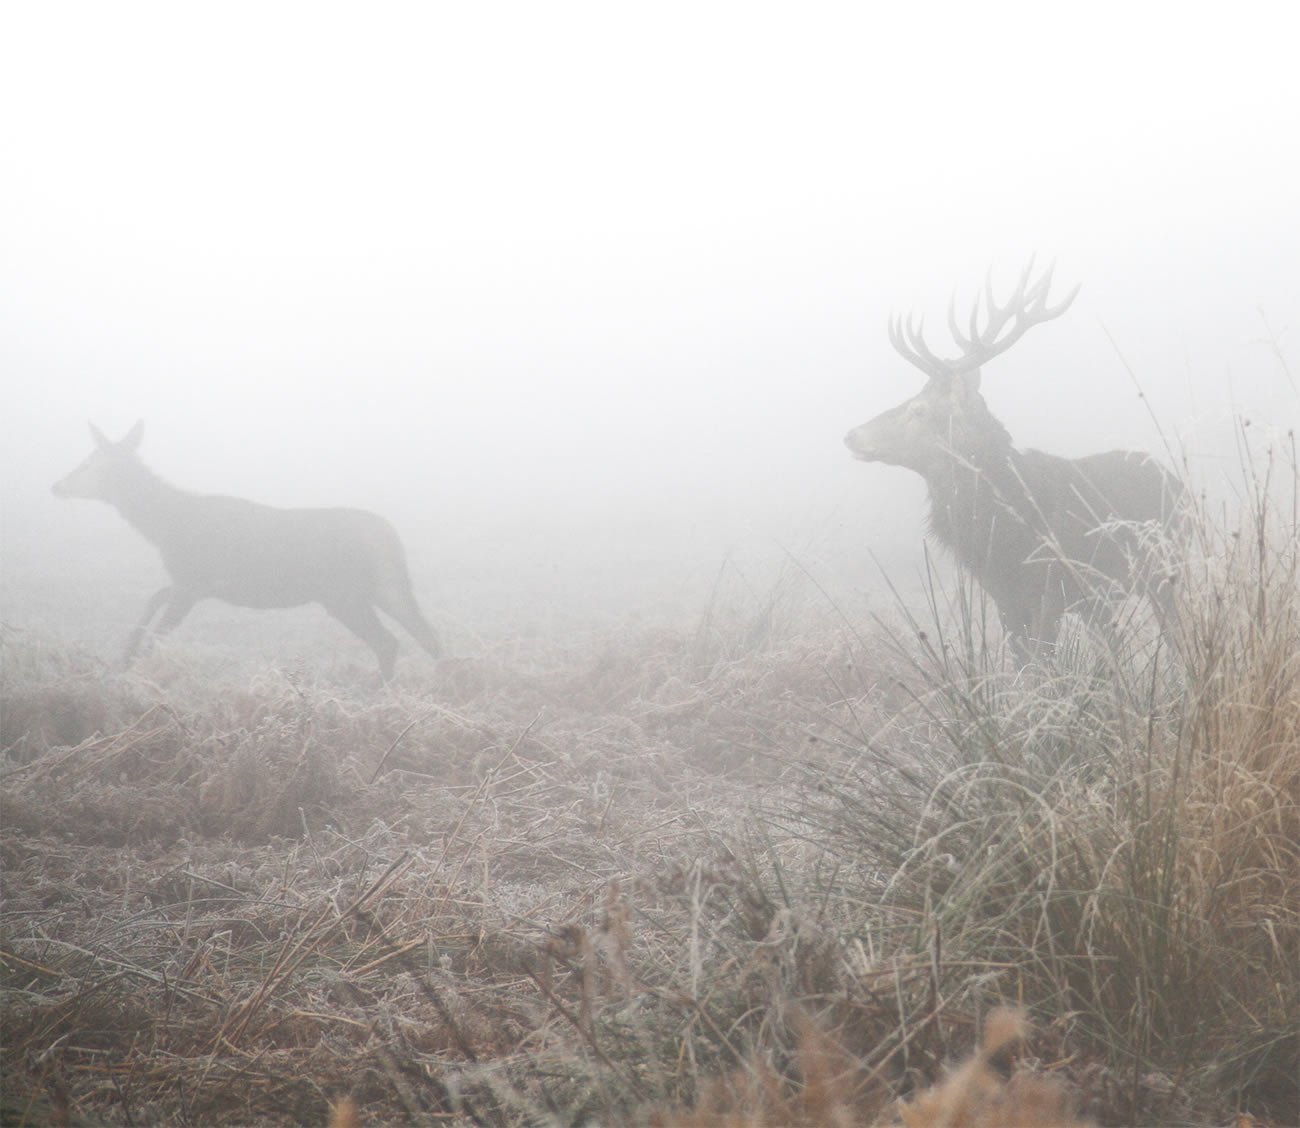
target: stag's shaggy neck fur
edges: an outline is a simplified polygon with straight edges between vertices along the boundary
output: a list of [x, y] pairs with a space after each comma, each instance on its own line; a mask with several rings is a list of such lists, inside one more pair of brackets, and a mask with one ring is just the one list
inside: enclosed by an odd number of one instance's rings
[[[950, 419], [949, 442], [923, 472], [929, 491], [931, 532], [979, 581], [998, 608], [1005, 629], [1022, 641], [1043, 632], [1053, 635], [1061, 610], [1086, 592], [1065, 556], [1080, 560], [1097, 546], [1084, 540], [1085, 529], [1100, 522], [1089, 518], [1088, 508], [1107, 513], [1108, 504], [1087, 505], [1087, 496], [1094, 493], [1073, 461], [1036, 451], [1014, 449], [1009, 432], [989, 411], [978, 393], [965, 399], [963, 410]], [[1126, 569], [1122, 559], [1103, 562], [1111, 574]]]
[[1019, 510], [1024, 491], [1017, 465], [1019, 454], [1013, 447], [1009, 432], [987, 409], [980, 397], [975, 418], [954, 418], [948, 449], [923, 472], [928, 488], [930, 507], [930, 528], [935, 537], [981, 576], [988, 565], [994, 530], [1000, 512], [1010, 515], [1009, 507]]
[[[931, 532], [972, 573], [995, 602], [1004, 626], [1022, 645], [1029, 640], [1052, 641], [1063, 610], [1085, 601], [1097, 608], [1109, 589], [1146, 590], [1163, 618], [1169, 615], [1167, 591], [1157, 597], [1151, 564], [1134, 531], [1123, 524], [1155, 520], [1168, 524], [1175, 512], [1180, 485], [1145, 455], [1118, 451], [1072, 460], [1038, 451], [1015, 449], [1005, 428], [984, 409], [977, 427], [963, 427], [946, 456], [935, 461], [924, 474], [929, 491]], [[1120, 523], [1104, 533], [1104, 525]]]

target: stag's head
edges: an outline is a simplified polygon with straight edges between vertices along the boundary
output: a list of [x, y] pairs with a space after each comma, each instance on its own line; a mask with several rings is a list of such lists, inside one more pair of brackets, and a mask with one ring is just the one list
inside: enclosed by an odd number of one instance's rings
[[[1052, 276], [1051, 267], [1031, 286], [1032, 258], [1009, 301], [1000, 305], [994, 298], [990, 273], [986, 280], [983, 303], [977, 298], [970, 315], [968, 329], [961, 328], [955, 313], [955, 296], [949, 307], [947, 322], [960, 354], [950, 359], [938, 357], [925, 342], [922, 322], [893, 317], [889, 327], [891, 344], [901, 356], [929, 378], [920, 393], [848, 432], [844, 441], [856, 458], [906, 467], [930, 478], [957, 460], [979, 463], [1010, 449], [1010, 436], [989, 411], [980, 391], [980, 368], [984, 363], [1010, 348], [1030, 327], [1065, 313], [1078, 291], [1078, 286], [1054, 307], [1047, 302]], [[980, 328], [982, 313], [986, 324]]]
[[85, 460], [70, 473], [53, 485], [53, 493], [59, 498], [83, 498], [113, 501], [123, 477], [139, 467], [137, 452], [143, 433], [143, 422], [139, 420], [119, 442], [113, 442], [91, 423], [89, 427], [95, 447]]

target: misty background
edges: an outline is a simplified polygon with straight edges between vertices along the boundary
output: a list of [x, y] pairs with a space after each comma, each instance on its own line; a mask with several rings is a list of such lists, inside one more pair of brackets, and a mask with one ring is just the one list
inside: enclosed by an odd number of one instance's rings
[[[791, 558], [835, 595], [879, 590], [877, 559], [905, 587], [921, 565], [926, 495], [918, 475], [850, 460], [842, 434], [920, 389], [923, 378], [890, 350], [885, 327], [890, 312], [924, 312], [935, 350], [948, 351], [943, 315], [952, 289], [967, 310], [989, 266], [1004, 297], [1031, 253], [1058, 261], [1056, 294], [1083, 283], [1074, 307], [984, 370], [984, 395], [1017, 443], [1069, 456], [1124, 446], [1186, 461], [1198, 485], [1222, 490], [1236, 467], [1234, 416], [1267, 434], [1295, 426], [1300, 290], [1300, 98], [1289, 7], [1281, 3], [1198, 9], [1160, 5], [557, 4], [50, 4], [9, 5], [0, 19], [0, 365], [7, 425], [0, 446], [1, 619], [115, 646], [164, 574], [155, 551], [105, 504], [55, 500], [49, 487], [89, 453], [88, 419], [116, 438], [144, 418], [143, 460], [172, 484], [280, 505], [356, 505], [387, 515], [403, 535], [424, 609], [451, 634], [641, 613], [697, 612], [722, 570], [760, 578]], [[234, 613], [208, 602], [194, 622]]]

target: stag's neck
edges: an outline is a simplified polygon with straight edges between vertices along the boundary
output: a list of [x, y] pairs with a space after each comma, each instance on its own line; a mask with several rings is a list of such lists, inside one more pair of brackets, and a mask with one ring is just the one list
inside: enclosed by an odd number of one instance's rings
[[170, 485], [142, 464], [137, 464], [122, 469], [105, 498], [118, 509], [122, 516], [145, 537], [156, 545], [164, 545], [177, 530], [181, 516], [197, 496]]
[[941, 467], [926, 476], [930, 501], [930, 527], [937, 539], [954, 552], [957, 557], [980, 570], [975, 563], [988, 559], [996, 527], [1005, 524], [1012, 512], [1021, 510], [1020, 500], [1024, 494], [1023, 477], [1018, 468], [1019, 454], [1008, 444], [993, 446], [963, 458], [955, 457], [945, 460]]

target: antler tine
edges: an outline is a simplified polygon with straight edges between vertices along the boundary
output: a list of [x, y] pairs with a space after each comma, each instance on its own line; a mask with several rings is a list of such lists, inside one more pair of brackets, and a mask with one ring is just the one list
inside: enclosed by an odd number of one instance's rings
[[[1077, 284], [1056, 306], [1049, 306], [1047, 300], [1056, 264], [1054, 259], [1048, 266], [1043, 276], [1028, 292], [1024, 311], [1026, 316], [1032, 317], [1032, 324], [1051, 319], [1061, 315], [1068, 309], [1081, 288], [1081, 283]], [[1030, 260], [1031, 266], [1033, 261], [1032, 256]]]
[[965, 351], [975, 333], [975, 316], [978, 311], [978, 301], [975, 309], [972, 313], [970, 337], [963, 333], [957, 322], [955, 312], [955, 303], [957, 294], [955, 286], [950, 296], [950, 301], [948, 309], [948, 320], [949, 330], [955, 342]]
[[[1034, 256], [1031, 256], [1019, 279], [1017, 286], [1005, 304], [999, 305], [994, 298], [991, 266], [987, 273], [985, 286], [989, 323], [977, 340], [985, 349], [995, 345], [1002, 330], [1012, 317], [1018, 318], [1024, 313], [1028, 312], [1034, 302], [1038, 285], [1027, 291], [1028, 282], [1033, 268]], [[1050, 269], [1047, 276], [1050, 283]]]
[[[1014, 304], [1024, 297], [1029, 278], [1031, 277], [1036, 260], [1036, 253], [1031, 253], [1021, 274], [1015, 295], [1010, 299], [1010, 304]], [[1041, 281], [1050, 285], [1050, 280], [1055, 267], [1055, 259], [1048, 266]], [[1030, 290], [1031, 294], [1038, 289], [1039, 282]]]
[[1032, 257], [1021, 275], [1017, 287], [1005, 305], [998, 303], [994, 295], [991, 265], [986, 274], [983, 297], [988, 323], [982, 333], [978, 327], [981, 308], [979, 295], [971, 308], [968, 331], [963, 332], [957, 323], [955, 315], [956, 289], [951, 296], [949, 308], [949, 327], [955, 342], [962, 350], [963, 356], [953, 363], [965, 371], [965, 357], [986, 349], [992, 345], [1013, 312], [1023, 304], [1026, 285], [1033, 263]]
[[1054, 260], [1049, 265], [1042, 278], [1029, 289], [1026, 295], [1025, 306], [1026, 314], [1042, 315], [1048, 308], [1046, 302], [1056, 264]]
[[961, 357], [948, 363], [951, 371], [964, 373], [977, 369], [984, 363], [1008, 349], [1026, 332], [1035, 325], [1059, 316], [1067, 310], [1079, 291], [1078, 284], [1058, 305], [1050, 306], [1047, 302], [1056, 262], [1051, 263], [1040, 278], [1030, 285], [1036, 256], [1031, 256], [1020, 276], [1014, 291], [1005, 303], [999, 303], [994, 295], [991, 267], [986, 275], [983, 298], [987, 322], [982, 332], [979, 327], [981, 301], [977, 296], [970, 315], [968, 332], [963, 332], [956, 319], [954, 294], [949, 307], [949, 327], [955, 341], [963, 352]]
[[924, 340], [923, 332], [924, 318], [919, 318], [914, 325], [913, 314], [908, 313], [905, 330], [902, 315], [894, 315], [889, 322], [889, 335], [892, 346], [904, 359], [932, 378], [947, 380], [952, 376], [951, 364], [934, 354]]
[[1068, 310], [1081, 289], [1082, 283], [1077, 283], [1073, 289], [1055, 306], [1051, 307], [1044, 306], [1041, 317], [1042, 320], [1048, 320], [1059, 316]]

